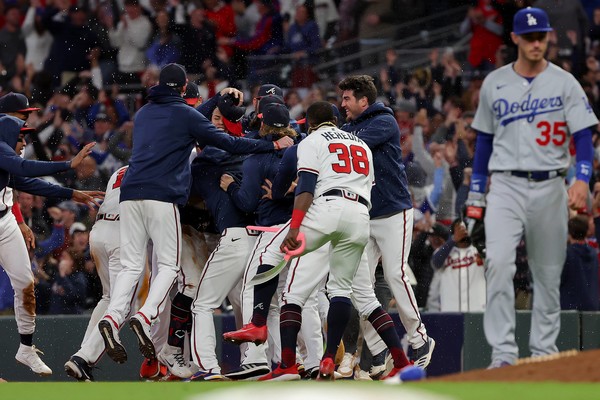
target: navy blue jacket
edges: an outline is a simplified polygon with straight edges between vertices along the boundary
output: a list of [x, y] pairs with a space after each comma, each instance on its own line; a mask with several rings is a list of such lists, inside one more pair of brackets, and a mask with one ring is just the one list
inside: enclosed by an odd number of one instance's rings
[[[234, 204], [240, 209], [246, 212], [256, 212], [256, 224], [260, 226], [271, 226], [285, 223], [290, 219], [293, 206], [293, 198], [278, 200], [263, 199], [264, 191], [261, 187], [264, 183], [265, 178], [273, 182], [278, 170], [280, 162], [285, 150], [280, 150], [273, 153], [252, 155], [244, 161], [242, 172], [243, 178], [241, 184], [236, 182], [230, 184], [227, 191], [233, 200]], [[267, 137], [260, 140], [265, 142], [272, 143], [271, 139]]]
[[233, 156], [221, 150], [209, 146], [203, 149], [199, 156], [193, 161], [191, 169], [192, 177], [192, 183], [191, 194], [202, 196], [208, 209], [212, 215], [218, 230], [221, 234], [226, 228], [239, 227], [244, 227], [253, 223], [253, 215], [242, 211], [235, 206], [230, 196], [220, 188], [220, 176], [225, 173], [235, 176], [241, 176], [242, 165], [244, 158], [243, 156]]
[[370, 213], [371, 219], [391, 215], [412, 208], [412, 202], [408, 187], [407, 179], [402, 159], [400, 144], [400, 131], [392, 110], [381, 103], [377, 102], [369, 106], [358, 118], [343, 125], [341, 129], [356, 135], [366, 143], [372, 151], [374, 163], [375, 184], [372, 189], [371, 198], [372, 207]]
[[279, 200], [284, 198], [292, 182], [296, 179], [297, 173], [297, 145], [294, 145], [286, 149], [282, 158], [276, 175], [272, 183], [272, 199]]
[[599, 279], [597, 251], [588, 245], [575, 243], [567, 246], [567, 255], [561, 278], [560, 295], [561, 309], [566, 310], [573, 309], [581, 311], [597, 311], [599, 308]]
[[[0, 191], [8, 185], [11, 174], [30, 177], [50, 175], [70, 169], [71, 161], [63, 162], [49, 162], [26, 160], [16, 154], [15, 149], [19, 136], [20, 130], [24, 122], [17, 118], [11, 116], [0, 114]], [[35, 194], [26, 189], [22, 190]], [[72, 192], [68, 197], [71, 197]]]
[[14, 189], [34, 195], [64, 199], [72, 199], [73, 189], [62, 187], [62, 186], [50, 183], [42, 179], [36, 178], [30, 178], [13, 175], [10, 180], [8, 186]]
[[212, 145], [234, 154], [264, 152], [273, 151], [273, 143], [232, 137], [214, 127], [201, 113], [188, 105], [178, 92], [169, 87], [158, 85], [149, 90], [149, 103], [142, 107], [135, 116], [133, 138], [133, 148], [128, 170], [122, 182], [120, 201], [148, 199], [184, 205], [189, 195], [191, 172], [189, 161], [190, 154], [196, 142], [202, 147]]

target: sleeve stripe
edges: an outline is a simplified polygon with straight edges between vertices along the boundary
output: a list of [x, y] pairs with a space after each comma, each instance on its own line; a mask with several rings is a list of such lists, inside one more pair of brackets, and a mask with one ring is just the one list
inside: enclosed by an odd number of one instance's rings
[[319, 175], [319, 171], [317, 170], [305, 167], [303, 167], [298, 169], [298, 172], [300, 172], [302, 171], [311, 173]]

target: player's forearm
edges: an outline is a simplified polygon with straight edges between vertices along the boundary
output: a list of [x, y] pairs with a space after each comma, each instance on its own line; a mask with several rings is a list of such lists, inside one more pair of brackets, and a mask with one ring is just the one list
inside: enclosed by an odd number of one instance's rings
[[489, 160], [490, 160], [493, 148], [493, 136], [479, 131], [477, 135], [476, 148], [473, 165], [473, 171], [470, 190], [481, 193], [485, 192], [487, 181]]
[[590, 129], [586, 128], [573, 134], [576, 151], [576, 179], [589, 183], [593, 167], [594, 148], [592, 141], [592, 134]]

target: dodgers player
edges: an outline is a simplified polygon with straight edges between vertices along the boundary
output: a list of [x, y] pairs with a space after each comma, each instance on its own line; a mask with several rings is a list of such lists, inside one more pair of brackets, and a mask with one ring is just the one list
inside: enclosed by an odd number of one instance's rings
[[[32, 345], [35, 326], [35, 308], [34, 279], [28, 252], [20, 230], [8, 204], [4, 203], [4, 208], [0, 210], [0, 262], [10, 279], [15, 295], [15, 316], [21, 343], [15, 358], [19, 362], [29, 367], [33, 372], [43, 376], [52, 374], [51, 369], [38, 357], [39, 350]], [[7, 186], [29, 193], [48, 197], [69, 198], [82, 203], [97, 202], [90, 196], [100, 196], [102, 192], [80, 192], [54, 185], [38, 179], [25, 178], [22, 176], [43, 176], [75, 168], [91, 151], [92, 144], [85, 147], [73, 160], [65, 162], [44, 162], [25, 160], [19, 156], [25, 144], [24, 136], [30, 128], [23, 128], [24, 122], [12, 116], [0, 115], [0, 192]]]
[[[529, 346], [533, 357], [557, 352], [556, 339], [559, 332], [560, 318], [559, 288], [562, 269], [566, 255], [568, 206], [582, 209], [588, 194], [588, 184], [592, 169], [593, 150], [590, 127], [598, 123], [581, 86], [572, 75], [546, 60], [544, 56], [548, 43], [548, 32], [552, 30], [546, 12], [537, 8], [527, 8], [515, 13], [511, 38], [518, 48], [517, 61], [498, 69], [486, 77], [481, 90], [479, 106], [472, 125], [478, 132], [472, 179], [468, 201], [468, 215], [481, 218], [486, 200], [487, 206], [485, 217], [487, 302], [484, 323], [487, 341], [492, 347], [492, 367], [514, 364], [518, 356], [518, 348], [515, 339], [515, 320], [513, 279], [516, 270], [515, 261], [517, 245], [525, 233], [529, 265], [533, 276], [535, 293]], [[570, 163], [569, 146], [570, 135], [574, 139], [577, 155], [575, 183], [566, 192], [563, 176]], [[484, 200], [488, 169], [491, 174], [490, 192]]]
[[164, 308], [166, 298], [176, 279], [180, 266], [181, 242], [181, 229], [177, 205], [185, 205], [189, 192], [190, 173], [189, 156], [197, 141], [202, 146], [213, 145], [234, 153], [266, 152], [291, 145], [292, 141], [288, 138], [269, 143], [241, 138], [234, 138], [218, 130], [198, 111], [188, 106], [182, 96], [186, 89], [187, 77], [184, 68], [177, 64], [167, 64], [160, 72], [158, 85], [149, 90], [149, 102], [136, 115], [133, 135], [134, 143], [130, 164], [121, 187], [121, 260], [123, 268], [117, 279], [105, 317], [98, 323], [108, 354], [115, 362], [126, 362], [127, 354], [118, 337], [118, 332], [128, 313], [135, 285], [143, 271], [143, 261], [148, 241], [152, 240], [157, 257], [158, 273], [154, 279], [144, 306], [128, 321], [137, 337], [140, 351], [146, 358], [156, 359], [156, 351], [150, 335], [150, 326]]
[[400, 131], [391, 109], [376, 101], [377, 90], [370, 75], [350, 76], [337, 85], [342, 91], [342, 106], [346, 111], [349, 121], [341, 129], [356, 135], [366, 143], [373, 153], [374, 161], [375, 184], [372, 190], [373, 206], [370, 211], [370, 236], [367, 252], [372, 279], [380, 256], [385, 278], [394, 296], [401, 321], [406, 329], [411, 347], [409, 351], [410, 359], [417, 365], [424, 368], [429, 364], [436, 342], [428, 336], [420, 315], [415, 297], [406, 271], [412, 238], [413, 216], [412, 202], [403, 165], [400, 144]]

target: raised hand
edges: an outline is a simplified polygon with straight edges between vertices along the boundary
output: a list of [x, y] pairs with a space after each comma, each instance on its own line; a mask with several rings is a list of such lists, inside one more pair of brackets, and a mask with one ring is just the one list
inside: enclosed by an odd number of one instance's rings
[[82, 150], [71, 160], [71, 168], [75, 169], [91, 152], [91, 150], [96, 144], [96, 142], [92, 142], [84, 146]]

